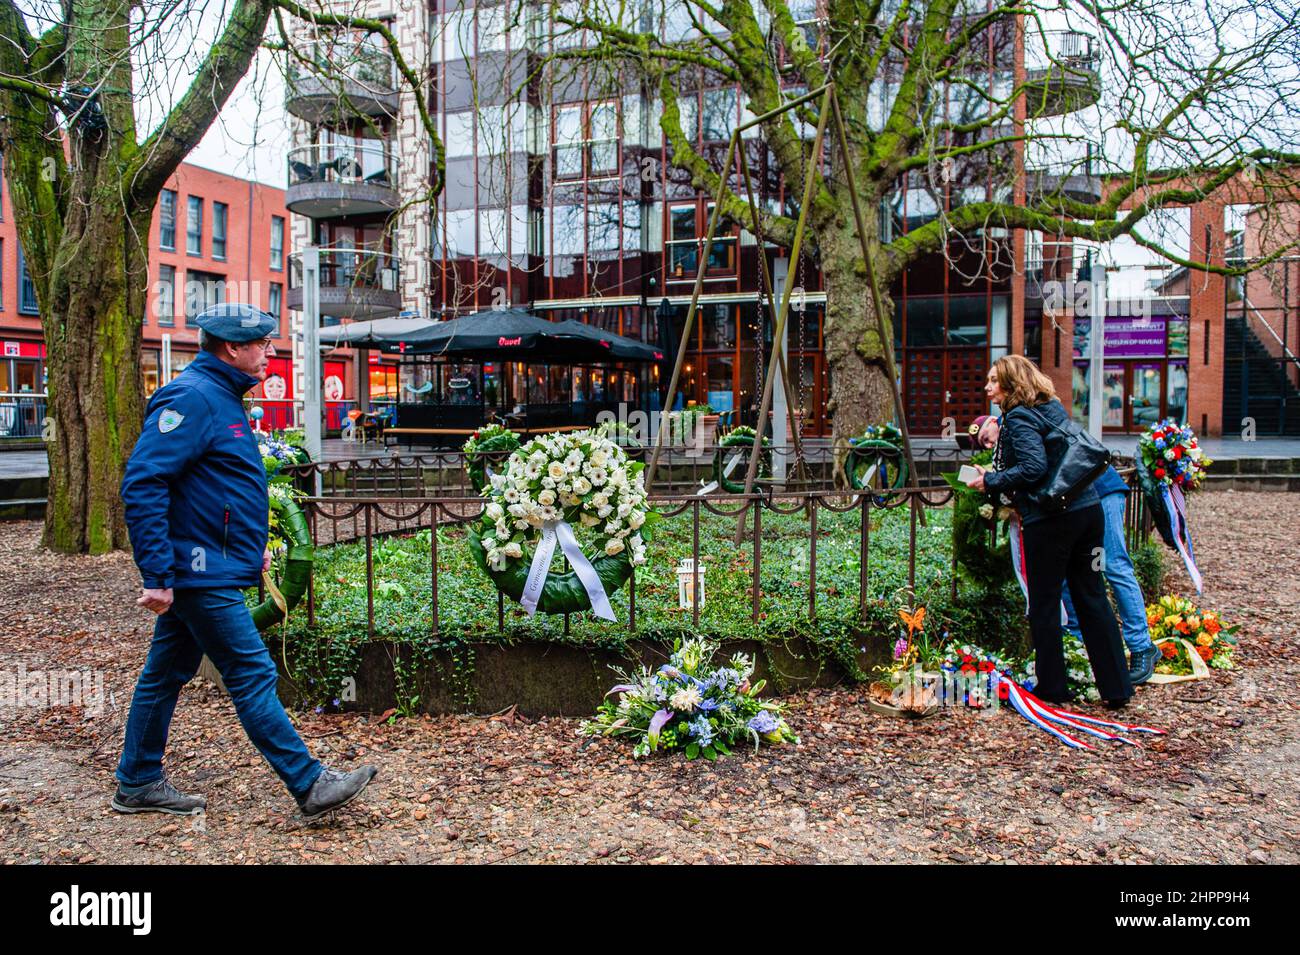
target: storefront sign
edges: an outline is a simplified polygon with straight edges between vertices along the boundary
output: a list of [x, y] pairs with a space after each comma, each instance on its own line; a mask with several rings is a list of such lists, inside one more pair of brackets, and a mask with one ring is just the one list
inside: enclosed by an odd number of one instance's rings
[[[1105, 320], [1105, 333], [1104, 350], [1106, 359], [1164, 358], [1166, 354], [1166, 330], [1167, 320], [1163, 318], [1115, 318]], [[1091, 321], [1075, 319], [1074, 358], [1087, 358]]]

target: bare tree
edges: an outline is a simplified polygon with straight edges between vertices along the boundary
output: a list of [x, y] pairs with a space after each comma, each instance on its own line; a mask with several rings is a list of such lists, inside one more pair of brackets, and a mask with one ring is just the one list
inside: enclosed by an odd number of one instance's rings
[[[879, 335], [843, 170], [851, 164], [863, 207], [881, 212], [868, 220], [868, 244], [889, 312], [888, 286], [908, 265], [926, 260], [969, 276], [1018, 265], [1014, 232], [1027, 229], [1061, 240], [1103, 243], [1127, 235], [1183, 267], [1232, 274], [1219, 255], [1181, 255], [1140, 232], [1139, 225], [1154, 209], [1199, 202], [1247, 175], [1271, 199], [1295, 201], [1299, 14], [1284, 2], [1140, 0], [826, 0], [587, 0], [551, 3], [551, 16], [569, 35], [546, 52], [552, 68], [580, 69], [618, 89], [631, 68], [656, 91], [669, 162], [697, 189], [711, 195], [719, 189], [718, 151], [698, 133], [699, 116], [682, 104], [701, 90], [739, 88], [750, 116], [767, 115], [801, 92], [834, 83], [845, 115], [847, 154], [830, 134], [822, 156], [811, 156], [810, 141], [818, 119], [816, 100], [762, 122], [762, 145], [786, 186], [784, 207], [760, 202], [761, 225], [770, 242], [790, 247], [806, 169], [816, 178], [809, 216], [811, 245], [826, 281], [825, 346], [831, 369], [835, 434], [841, 440], [893, 415], [885, 358], [893, 334]], [[751, 223], [751, 207], [737, 183], [728, 180], [722, 214], [744, 228]]]
[[[425, 186], [426, 199], [441, 190], [441, 149], [423, 102], [422, 79], [403, 60], [396, 39], [382, 22], [336, 10], [321, 11], [287, 0], [237, 0], [229, 7], [192, 0], [64, 0], [62, 4], [0, 0], [0, 144], [17, 227], [40, 307], [48, 358], [50, 482], [44, 544], [57, 550], [102, 552], [128, 544], [118, 491], [125, 463], [141, 427], [143, 399], [140, 371], [141, 329], [149, 291], [148, 240], [153, 211], [164, 183], [204, 135], [252, 63], [274, 12], [285, 51], [293, 56], [282, 15], [327, 28], [349, 29], [378, 36], [392, 51], [403, 79], [414, 87], [418, 109], [434, 145], [436, 161]], [[181, 83], [161, 121], [147, 133], [136, 126], [143, 74], [155, 85]], [[175, 65], [165, 61], [179, 31], [188, 31]], [[201, 35], [215, 22], [220, 30], [203, 53]], [[313, 70], [327, 70], [329, 64], [311, 63]]]

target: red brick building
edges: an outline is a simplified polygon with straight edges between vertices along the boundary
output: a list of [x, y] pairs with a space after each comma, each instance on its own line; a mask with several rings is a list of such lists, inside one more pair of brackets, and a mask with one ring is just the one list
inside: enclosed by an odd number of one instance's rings
[[[142, 379], [147, 395], [185, 368], [197, 352], [197, 329], [190, 320], [206, 306], [223, 301], [244, 301], [264, 309], [281, 319], [270, 376], [254, 395], [264, 399], [267, 426], [282, 426], [293, 423], [293, 358], [285, 300], [291, 237], [283, 190], [194, 165], [183, 163], [168, 181], [155, 210], [149, 240], [150, 292], [148, 314], [140, 317], [143, 324]], [[38, 435], [47, 375], [40, 313], [17, 234], [8, 188], [0, 183], [0, 367], [0, 437]]]

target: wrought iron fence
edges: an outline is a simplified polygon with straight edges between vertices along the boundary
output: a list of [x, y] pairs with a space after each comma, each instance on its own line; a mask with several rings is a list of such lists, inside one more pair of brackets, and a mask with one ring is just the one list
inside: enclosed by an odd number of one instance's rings
[[[407, 497], [473, 496], [477, 493], [470, 481], [465, 451], [455, 450], [414, 453], [394, 452], [388, 457], [359, 457], [319, 462], [285, 469], [299, 479], [303, 491], [314, 492], [313, 476], [320, 475], [322, 497]], [[742, 483], [748, 452], [742, 448], [702, 444], [675, 446], [662, 453], [651, 494], [697, 494], [731, 465], [734, 483]], [[801, 458], [793, 448], [769, 448], [773, 471], [785, 477], [763, 477], [755, 486], [763, 493], [833, 490], [844, 487], [844, 475], [831, 446], [805, 444]], [[918, 475], [909, 475], [912, 485], [937, 483], [944, 472], [955, 472], [971, 453], [954, 446], [917, 450], [914, 455]], [[489, 470], [503, 469], [510, 452], [491, 452], [480, 455]], [[625, 448], [629, 459], [648, 463], [649, 448]], [[883, 454], [891, 469], [898, 467], [902, 454]]]
[[[748, 495], [657, 494], [650, 499], [666, 521], [688, 520], [692, 574], [691, 627], [699, 629], [701, 601], [699, 597], [703, 518], [709, 514], [733, 519], [749, 530], [740, 546], [750, 550], [750, 621], [757, 626], [766, 594], [763, 588], [765, 515], [804, 515], [806, 522], [807, 570], [806, 619], [816, 621], [819, 614], [818, 562], [823, 514], [857, 513], [855, 549], [858, 561], [856, 620], [866, 622], [871, 591], [869, 559], [872, 545], [872, 511], [906, 511], [908, 524], [906, 587], [915, 596], [917, 585], [918, 527], [933, 511], [949, 506], [956, 492], [947, 485], [917, 486], [882, 492], [878, 489], [781, 491], [768, 487]], [[428, 549], [429, 611], [433, 636], [444, 626], [440, 618], [439, 529], [466, 525], [480, 518], [485, 502], [481, 497], [335, 497], [307, 498], [305, 505], [313, 535], [318, 545], [363, 543], [365, 552], [366, 634], [375, 636], [375, 546], [380, 539], [430, 529]], [[1149, 524], [1140, 490], [1130, 483], [1125, 529], [1132, 548], [1148, 532]], [[636, 574], [627, 583], [627, 630], [638, 632]], [[959, 581], [957, 549], [953, 546], [947, 580], [950, 601], [957, 602]], [[316, 588], [314, 580], [307, 594], [307, 625], [316, 626]], [[497, 631], [504, 632], [506, 624], [505, 597], [497, 592]], [[991, 543], [996, 541], [997, 524], [990, 522]], [[568, 633], [569, 616], [563, 622]]]

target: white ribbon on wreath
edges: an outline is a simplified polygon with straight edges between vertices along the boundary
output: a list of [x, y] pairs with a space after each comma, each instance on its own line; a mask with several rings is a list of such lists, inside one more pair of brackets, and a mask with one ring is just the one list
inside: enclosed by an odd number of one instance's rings
[[548, 576], [557, 542], [584, 587], [596, 616], [609, 621], [617, 620], [603, 585], [593, 565], [583, 553], [570, 525], [565, 520], [545, 521], [533, 558], [520, 602], [530, 617], [534, 615]]

